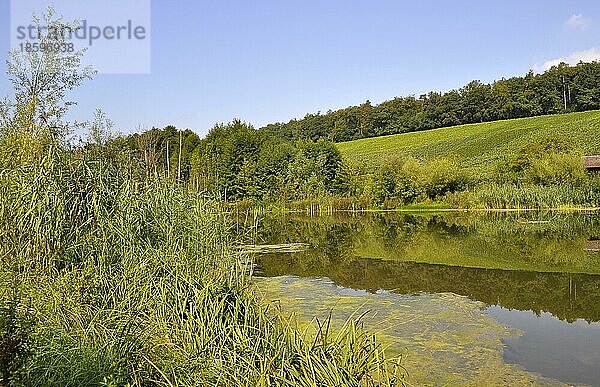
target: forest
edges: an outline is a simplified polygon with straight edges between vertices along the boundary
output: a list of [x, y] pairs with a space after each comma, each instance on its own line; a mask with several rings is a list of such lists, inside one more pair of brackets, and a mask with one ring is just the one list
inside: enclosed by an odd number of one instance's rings
[[[509, 185], [529, 191], [517, 194], [525, 199], [500, 206], [523, 205], [542, 207], [559, 204], [592, 205], [598, 202], [597, 181], [587, 178], [580, 162], [584, 149], [566, 134], [539, 136], [519, 145], [510, 159], [496, 165], [495, 171], [485, 172], [464, 169], [462, 158], [451, 150], [433, 159], [400, 152], [369, 164], [342, 154], [335, 142], [397, 134], [472, 123], [600, 109], [600, 62], [569, 66], [563, 63], [541, 74], [530, 72], [523, 77], [514, 77], [487, 84], [474, 81], [459, 89], [444, 93], [432, 92], [417, 98], [413, 96], [398, 98], [373, 106], [369, 102], [325, 114], [310, 114], [300, 120], [292, 120], [286, 124], [271, 124], [258, 129], [238, 118], [227, 124], [216, 124], [203, 139], [191, 130], [179, 130], [173, 126], [120, 136], [111, 135], [112, 124], [100, 111], [92, 127], [92, 135], [82, 145], [87, 148], [102, 147], [105, 157], [137, 179], [160, 176], [188, 184], [197, 191], [208, 192], [227, 202], [249, 200], [255, 203], [294, 202], [323, 198], [338, 198], [333, 206], [339, 208], [391, 207], [429, 201], [450, 201], [452, 206], [497, 206], [486, 198], [474, 198], [464, 195], [448, 199], [448, 194], [472, 190], [495, 194], [502, 191], [496, 185]], [[534, 193], [535, 198], [526, 200], [533, 186], [570, 186], [559, 202], [548, 203]], [[564, 123], [569, 123], [576, 118], [565, 115]], [[581, 191], [582, 184], [589, 188]]]
[[[466, 124], [600, 109], [600, 62], [582, 63], [572, 66], [562, 63], [540, 74], [530, 71], [525, 76], [503, 79], [487, 84], [474, 80], [461, 88], [442, 93], [434, 91], [418, 96], [397, 97], [374, 106], [369, 100], [363, 104], [325, 113], [307, 114], [303, 119], [293, 119], [286, 123], [274, 123], [266, 125], [258, 130], [275, 137], [290, 140], [316, 140], [324, 138], [334, 142], [338, 142]], [[172, 136], [174, 127], [167, 125], [163, 138]], [[215, 129], [224, 126], [216, 124]]]
[[[290, 140], [267, 133], [239, 120], [216, 126], [201, 140], [193, 131], [179, 131], [172, 126], [110, 139], [104, 143], [89, 139], [82, 149], [93, 153], [95, 148], [102, 149], [104, 159], [136, 180], [145, 180], [157, 177], [168, 179], [225, 202], [244, 206], [266, 206], [302, 210], [314, 204], [331, 209], [397, 208], [402, 206], [423, 204], [456, 208], [554, 208], [562, 206], [592, 207], [600, 204], [600, 183], [597, 175], [586, 173], [582, 163], [582, 154], [598, 151], [598, 145], [593, 134], [597, 129], [597, 112], [589, 112], [496, 123], [476, 125], [472, 127], [450, 127], [441, 132], [415, 132], [416, 138], [384, 138], [387, 144], [355, 141], [343, 144], [336, 144], [324, 138], [316, 140]], [[101, 119], [94, 127], [104, 131], [108, 124]]]
[[487, 84], [475, 80], [460, 88], [443, 93], [434, 91], [418, 96], [399, 97], [373, 106], [369, 100], [363, 104], [325, 113], [308, 114], [302, 119], [294, 119], [286, 123], [276, 123], [267, 125], [262, 129], [274, 135], [289, 139], [312, 139], [326, 138], [334, 142], [341, 142], [386, 135], [404, 133], [458, 125], [572, 112], [586, 111], [600, 109], [600, 62], [591, 62], [570, 66], [563, 63], [540, 74], [531, 71], [524, 76], [503, 79]]

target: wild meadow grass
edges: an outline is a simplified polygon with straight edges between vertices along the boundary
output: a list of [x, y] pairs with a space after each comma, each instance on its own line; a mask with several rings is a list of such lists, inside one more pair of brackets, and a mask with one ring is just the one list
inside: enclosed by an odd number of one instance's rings
[[568, 137], [583, 153], [596, 154], [600, 151], [600, 139], [597, 134], [600, 129], [600, 111], [595, 111], [518, 119], [457, 126], [424, 131], [362, 139], [337, 144], [338, 149], [347, 160], [375, 165], [381, 160], [392, 155], [404, 154], [427, 160], [454, 155], [460, 158], [462, 167], [468, 169], [473, 175], [484, 175], [490, 173], [494, 168], [515, 156], [523, 146], [535, 139], [544, 138], [549, 135]]
[[362, 329], [359, 321], [349, 321], [342, 327], [329, 327], [328, 322], [313, 324], [311, 329], [301, 330], [289, 319], [258, 297], [252, 284], [250, 259], [232, 248], [228, 223], [218, 205], [171, 182], [152, 180], [142, 183], [130, 180], [108, 163], [91, 160], [55, 149], [30, 162], [15, 163], [3, 156], [0, 160], [0, 362], [0, 385], [121, 386], [161, 385], [260, 386], [283, 385], [310, 386], [366, 386], [402, 384], [404, 371], [397, 363], [386, 359], [384, 351], [374, 336]]
[[477, 205], [485, 208], [498, 209], [536, 209], [569, 207], [573, 208], [580, 207], [600, 207], [600, 179], [590, 179], [589, 183], [581, 186], [562, 185], [554, 186], [522, 186], [506, 184], [491, 184], [482, 186], [477, 189], [474, 195]]

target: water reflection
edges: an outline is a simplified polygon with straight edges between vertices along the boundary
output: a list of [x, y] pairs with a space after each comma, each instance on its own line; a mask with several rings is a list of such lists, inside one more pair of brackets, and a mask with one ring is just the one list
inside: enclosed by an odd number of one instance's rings
[[489, 307], [486, 313], [502, 323], [525, 332], [523, 336], [504, 338], [505, 347], [503, 356], [506, 362], [520, 364], [526, 369], [535, 371], [547, 376], [562, 380], [569, 383], [583, 383], [597, 386], [600, 382], [600, 323], [589, 324], [581, 320], [567, 324], [556, 319], [546, 313], [536, 316], [529, 312], [517, 311], [511, 311], [497, 307]]
[[[572, 321], [583, 319], [589, 322], [600, 321], [600, 276], [593, 274], [599, 272], [600, 260], [597, 254], [587, 251], [590, 244], [587, 238], [600, 228], [597, 213], [568, 215], [544, 214], [529, 215], [536, 223], [523, 224], [524, 214], [486, 215], [373, 215], [359, 216], [341, 215], [313, 218], [299, 216], [267, 218], [258, 229], [257, 244], [309, 243], [311, 248], [304, 252], [261, 255], [257, 257], [259, 269], [267, 276], [292, 275], [304, 277], [329, 277], [341, 286], [374, 292], [380, 288], [403, 294], [452, 292], [491, 305], [520, 310], [531, 310], [538, 314], [545, 311], [561, 319]], [[553, 219], [543, 223], [538, 219]]]
[[374, 292], [381, 288], [401, 294], [434, 293], [444, 293], [448, 292], [468, 296], [471, 300], [484, 302], [488, 306], [495, 305], [510, 309], [531, 310], [539, 315], [544, 311], [564, 320], [571, 321], [582, 319], [591, 322], [600, 320], [600, 276], [581, 274], [547, 273], [470, 268], [407, 262], [393, 262], [375, 259], [355, 258], [347, 260], [328, 260], [326, 265], [310, 258], [311, 253], [296, 253], [292, 254], [271, 254], [260, 256], [258, 262], [262, 274], [271, 277], [285, 275], [294, 275], [302, 277], [328, 277], [341, 286], [356, 289], [363, 289]]
[[339, 214], [314, 218], [300, 216], [268, 217], [261, 222], [253, 243], [266, 244], [307, 243], [311, 248], [302, 252], [262, 254], [257, 256], [258, 272], [268, 277], [291, 275], [301, 277], [329, 277], [335, 284], [348, 288], [365, 290], [373, 294], [381, 289], [408, 295], [454, 293], [485, 304], [487, 313], [502, 322], [524, 331], [524, 336], [506, 342], [505, 361], [519, 364], [529, 370], [567, 382], [600, 384], [598, 349], [600, 344], [600, 257], [598, 253], [600, 229], [599, 213], [568, 213], [455, 214], [380, 214], [358, 215]]

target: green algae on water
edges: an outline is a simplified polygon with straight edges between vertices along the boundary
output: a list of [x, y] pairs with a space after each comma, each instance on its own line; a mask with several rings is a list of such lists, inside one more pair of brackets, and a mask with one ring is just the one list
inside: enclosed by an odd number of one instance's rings
[[340, 287], [327, 279], [303, 278], [286, 276], [256, 279], [259, 290], [268, 302], [275, 302], [279, 304], [283, 313], [293, 313], [300, 324], [307, 323], [315, 318], [325, 319], [331, 315], [332, 327], [341, 327], [348, 318], [360, 318], [366, 329], [376, 333], [378, 337], [387, 347], [387, 353], [389, 357], [402, 356], [402, 363], [409, 375], [408, 382], [420, 385], [561, 385], [561, 383], [524, 370], [518, 366], [504, 363], [502, 359], [502, 339], [519, 336], [520, 332], [504, 326], [483, 313], [484, 304], [452, 293], [407, 295], [400, 295], [385, 291], [374, 293]]

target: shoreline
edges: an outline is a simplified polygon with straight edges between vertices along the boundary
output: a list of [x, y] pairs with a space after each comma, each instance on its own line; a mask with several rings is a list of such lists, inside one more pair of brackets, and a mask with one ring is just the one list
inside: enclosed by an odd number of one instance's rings
[[460, 213], [498, 213], [531, 212], [562, 212], [566, 213], [587, 212], [591, 213], [596, 212], [600, 212], [600, 207], [559, 207], [537, 208], [437, 208], [433, 207], [417, 207], [419, 208], [404, 207], [392, 209], [334, 209], [330, 208], [323, 210], [318, 208], [299, 210], [278, 207], [272, 208], [248, 208], [244, 210], [224, 210], [227, 214], [252, 212], [294, 214], [300, 214], [319, 215], [337, 213], [433, 213]]

